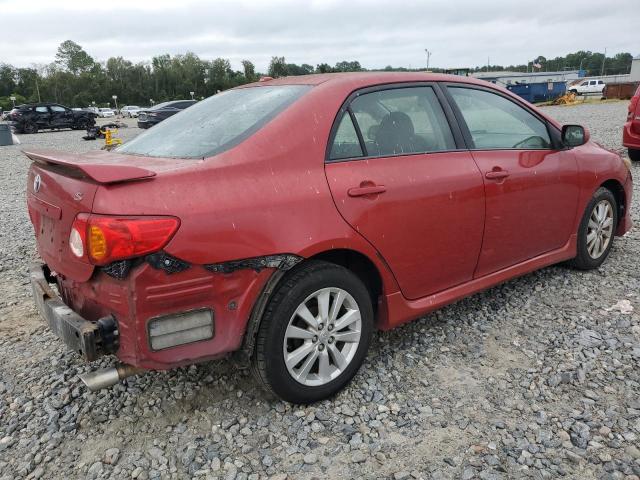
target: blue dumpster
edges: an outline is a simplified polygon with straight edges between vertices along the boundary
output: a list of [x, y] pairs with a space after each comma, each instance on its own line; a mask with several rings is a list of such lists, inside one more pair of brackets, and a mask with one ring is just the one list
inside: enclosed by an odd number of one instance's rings
[[11, 130], [8, 124], [0, 124], [0, 146], [11, 145], [13, 145], [13, 141], [12, 137]]
[[556, 98], [565, 94], [566, 90], [566, 82], [542, 82], [538, 83], [532, 83], [509, 85], [506, 88], [517, 95], [531, 103], [543, 102], [555, 99]]

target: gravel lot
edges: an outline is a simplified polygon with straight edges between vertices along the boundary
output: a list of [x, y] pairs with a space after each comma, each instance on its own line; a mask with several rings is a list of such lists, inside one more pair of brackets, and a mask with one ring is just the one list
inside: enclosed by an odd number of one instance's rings
[[[586, 273], [559, 266], [547, 268], [462, 301], [397, 330], [376, 335], [366, 364], [349, 388], [334, 399], [301, 409], [266, 397], [247, 373], [236, 371], [225, 361], [139, 377], [108, 390], [90, 394], [76, 376], [90, 369], [48, 332], [37, 317], [30, 293], [26, 270], [35, 250], [23, 192], [28, 161], [19, 151], [26, 147], [49, 147], [77, 151], [100, 147], [102, 143], [81, 141], [81, 132], [67, 131], [21, 137], [23, 146], [0, 147], [3, 168], [0, 172], [0, 277], [4, 293], [0, 301], [0, 479], [33, 478], [53, 479], [98, 478], [176, 479], [191, 478], [260, 479], [364, 478], [501, 479], [523, 478], [640, 479], [640, 236], [638, 227], [616, 242], [610, 257], [600, 270]], [[626, 102], [546, 108], [558, 121], [587, 124], [595, 140], [620, 151], [621, 128], [626, 114]], [[633, 216], [640, 225], [640, 187], [637, 181]], [[136, 127], [120, 130], [125, 141], [140, 132]], [[640, 178], [640, 165], [633, 166], [636, 179]]]

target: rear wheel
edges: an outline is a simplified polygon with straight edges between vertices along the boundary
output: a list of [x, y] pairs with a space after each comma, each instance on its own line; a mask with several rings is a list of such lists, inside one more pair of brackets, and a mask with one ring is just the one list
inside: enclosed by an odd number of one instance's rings
[[23, 133], [28, 134], [34, 134], [38, 132], [38, 125], [32, 122], [28, 122], [22, 126], [22, 129]]
[[629, 158], [633, 161], [640, 162], [640, 150], [634, 149], [629, 148], [628, 151]]
[[586, 208], [578, 231], [577, 246], [577, 256], [570, 262], [572, 266], [585, 270], [598, 268], [608, 256], [612, 247], [617, 221], [617, 206], [615, 198], [611, 191], [601, 186], [595, 193]]
[[280, 284], [266, 308], [258, 333], [252, 365], [254, 374], [267, 389], [286, 401], [301, 404], [311, 403], [331, 396], [343, 388], [358, 371], [366, 355], [373, 329], [373, 310], [369, 293], [361, 281], [350, 271], [340, 266], [323, 262], [312, 261], [291, 272]]

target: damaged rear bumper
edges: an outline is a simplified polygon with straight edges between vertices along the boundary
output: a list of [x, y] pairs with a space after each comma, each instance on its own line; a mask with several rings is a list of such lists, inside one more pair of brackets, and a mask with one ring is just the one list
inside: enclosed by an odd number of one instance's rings
[[39, 263], [34, 263], [30, 269], [30, 281], [37, 309], [55, 335], [65, 343], [67, 347], [81, 355], [85, 361], [93, 361], [101, 356], [115, 352], [118, 348], [118, 333], [117, 322], [113, 316], [107, 316], [94, 322], [86, 320], [67, 306], [51, 287], [54, 282], [46, 265]]

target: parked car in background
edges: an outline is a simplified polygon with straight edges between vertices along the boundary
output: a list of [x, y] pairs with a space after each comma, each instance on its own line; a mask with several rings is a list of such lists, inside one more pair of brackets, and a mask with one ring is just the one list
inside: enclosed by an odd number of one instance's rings
[[137, 117], [141, 109], [139, 106], [125, 106], [120, 109], [120, 113], [122, 116], [132, 118]]
[[8, 111], [1, 112], [1, 114], [0, 116], [2, 120], [8, 120], [9, 116], [9, 115], [11, 111], [10, 110]]
[[149, 128], [158, 123], [195, 104], [197, 100], [178, 100], [161, 103], [150, 108], [141, 110], [138, 113], [138, 120], [137, 124], [139, 128]]
[[115, 111], [110, 108], [99, 108], [99, 114], [98, 112], [99, 117], [104, 118], [108, 118], [116, 116], [115, 115]]
[[631, 100], [628, 107], [628, 113], [627, 120], [623, 128], [623, 145], [628, 148], [628, 153], [631, 160], [640, 162], [640, 84]]
[[86, 108], [83, 110], [91, 112], [96, 114], [96, 116], [99, 116], [100, 109], [96, 107], [92, 106], [90, 106]]
[[602, 80], [586, 80], [582, 82], [570, 86], [568, 90], [578, 95], [603, 94], [606, 86], [605, 82]]
[[591, 141], [588, 130], [578, 125], [562, 125], [509, 91], [470, 77], [409, 72], [397, 73], [370, 72], [279, 78], [228, 90], [190, 107], [109, 153], [24, 152], [32, 160], [27, 183], [29, 212], [43, 264], [33, 266], [30, 274], [36, 305], [58, 336], [88, 361], [114, 353], [124, 365], [83, 375], [90, 389], [103, 388], [143, 369], [165, 369], [218, 358], [234, 352], [238, 360], [249, 363], [261, 384], [287, 401], [306, 404], [332, 396], [349, 382], [364, 361], [374, 328], [387, 330], [484, 289], [551, 264], [568, 261], [577, 269], [596, 269], [607, 259], [615, 237], [631, 229], [632, 178], [629, 167], [620, 156]]
[[45, 129], [59, 129], [64, 128], [81, 129], [85, 129], [95, 125], [95, 114], [84, 111], [75, 111], [67, 107], [58, 104], [50, 103], [40, 103], [38, 104], [26, 104], [18, 106], [10, 111], [8, 120], [15, 128], [18, 133], [36, 133], [40, 130]]

